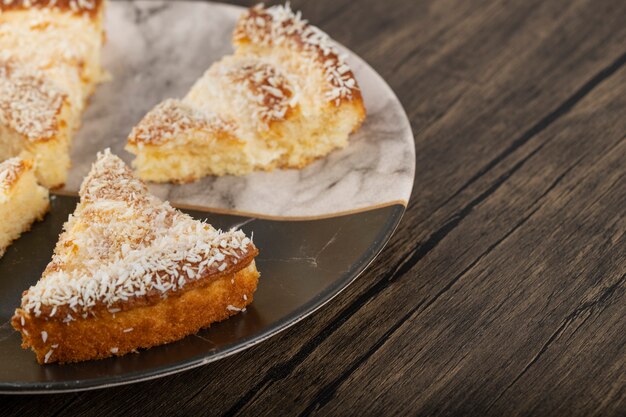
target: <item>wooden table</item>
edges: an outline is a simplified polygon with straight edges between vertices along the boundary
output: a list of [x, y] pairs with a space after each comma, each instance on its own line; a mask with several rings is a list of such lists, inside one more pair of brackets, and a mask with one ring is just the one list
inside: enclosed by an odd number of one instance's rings
[[292, 2], [305, 16], [363, 57], [387, 80], [405, 106], [415, 134], [417, 170], [413, 195], [403, 222], [385, 250], [365, 274], [325, 308], [280, 335], [242, 353], [200, 368], [158, 380], [105, 390], [62, 395], [0, 397], [1, 415], [194, 415], [276, 415], [291, 414], [344, 415], [626, 415], [626, 3], [622, 0], [485, 1], [447, 0], [345, 0], [301, 1]]

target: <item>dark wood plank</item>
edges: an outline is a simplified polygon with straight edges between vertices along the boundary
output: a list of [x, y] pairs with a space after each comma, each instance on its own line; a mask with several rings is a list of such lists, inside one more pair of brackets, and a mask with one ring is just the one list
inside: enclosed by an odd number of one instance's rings
[[[374, 412], [409, 413], [417, 404], [424, 413], [535, 414], [570, 415], [574, 409], [582, 415], [618, 413], [623, 405], [619, 390], [623, 388], [625, 327], [622, 323], [626, 264], [623, 213], [605, 208], [626, 206], [626, 178], [620, 168], [626, 158], [626, 122], [617, 112], [607, 121], [607, 109], [625, 106], [624, 89], [626, 67], [616, 77], [575, 108], [572, 114], [541, 135], [554, 138], [454, 229], [415, 269], [416, 280], [402, 289], [419, 297], [424, 281], [430, 277], [448, 283], [423, 305], [417, 304], [366, 356], [359, 358], [352, 373], [338, 373], [314, 406], [322, 414], [358, 405]], [[398, 302], [401, 294], [391, 290], [381, 295], [379, 310]], [[593, 316], [597, 333], [585, 335], [578, 326]], [[605, 122], [612, 125], [603, 135], [589, 141], [589, 132], [605, 127]], [[575, 332], [582, 350], [572, 350], [566, 336]], [[447, 261], [451, 254], [467, 260], [465, 269]], [[361, 311], [350, 320], [365, 322], [374, 318]], [[596, 339], [593, 349], [583, 345], [587, 336]], [[546, 168], [554, 171], [553, 180], [546, 176]], [[339, 340], [324, 341], [335, 349]], [[437, 270], [447, 263], [448, 267], [441, 274]], [[589, 385], [590, 378], [604, 383]], [[414, 398], [410, 403], [402, 400], [408, 396]], [[408, 384], [397, 390], [399, 381]], [[387, 375], [374, 380], [371, 375]], [[299, 374], [301, 381], [311, 377]], [[361, 325], [355, 332], [366, 330]], [[585, 127], [577, 130], [568, 126]]]
[[405, 106], [415, 131], [418, 165], [414, 195], [400, 228], [377, 262], [358, 281], [323, 310], [275, 338], [229, 359], [161, 380], [106, 390], [59, 396], [4, 398], [0, 414], [34, 415], [43, 410], [65, 414], [106, 415], [184, 414], [243, 415], [314, 413], [322, 414], [405, 413], [414, 414], [623, 414], [626, 409], [624, 302], [626, 188], [623, 165], [626, 158], [625, 92], [626, 5], [620, 1], [402, 1], [326, 1], [293, 1], [293, 7], [366, 59], [388, 80]]

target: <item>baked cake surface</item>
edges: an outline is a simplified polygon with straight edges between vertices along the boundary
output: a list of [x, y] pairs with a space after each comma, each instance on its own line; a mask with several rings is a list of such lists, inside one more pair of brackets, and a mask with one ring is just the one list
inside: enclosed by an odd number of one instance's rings
[[259, 275], [253, 261], [258, 252], [252, 241], [239, 230], [222, 232], [179, 211], [148, 193], [147, 188], [120, 159], [107, 151], [101, 154], [81, 186], [79, 204], [64, 226], [51, 261], [38, 282], [23, 294], [22, 302], [12, 320], [12, 325], [22, 333], [23, 347], [33, 349], [40, 363], [71, 362], [124, 354], [139, 348], [146, 348], [180, 339], [244, 309], [252, 301]]
[[49, 194], [47, 189], [37, 184], [30, 161], [15, 157], [0, 163], [0, 258], [4, 255], [6, 248], [25, 231], [29, 230], [34, 221], [43, 219], [49, 207]]
[[73, 132], [80, 126], [80, 118], [86, 102], [103, 75], [100, 63], [100, 52], [104, 37], [102, 23], [104, 0], [59, 0], [52, 2], [36, 0], [0, 0], [0, 160], [23, 154], [34, 161], [36, 176], [43, 185], [56, 188], [65, 182], [69, 165], [69, 148]]
[[[348, 144], [349, 134], [359, 128], [365, 117], [365, 109], [357, 82], [351, 69], [331, 39], [324, 33], [304, 20], [287, 6], [266, 7], [259, 5], [243, 13], [236, 26], [233, 37], [235, 55], [225, 57], [207, 70], [182, 100], [168, 100], [149, 112], [129, 135], [127, 149], [138, 157], [132, 162], [140, 177], [152, 181], [188, 182], [206, 175], [243, 175], [255, 170], [270, 170], [276, 168], [302, 168], [314, 160]], [[165, 111], [174, 109], [181, 117], [173, 124]]]

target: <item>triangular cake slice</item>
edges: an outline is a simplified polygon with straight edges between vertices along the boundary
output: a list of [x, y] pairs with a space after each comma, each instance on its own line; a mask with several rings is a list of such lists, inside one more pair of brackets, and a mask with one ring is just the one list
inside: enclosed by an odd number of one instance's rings
[[169, 100], [159, 105], [146, 115], [129, 135], [127, 150], [138, 157], [132, 163], [141, 178], [157, 182], [188, 182], [207, 175], [243, 175], [255, 170], [270, 170], [274, 168], [300, 168], [338, 148], [347, 147], [349, 135], [360, 127], [365, 117], [365, 108], [355, 76], [333, 41], [324, 33], [304, 20], [287, 6], [266, 7], [259, 5], [245, 12], [238, 21], [234, 34], [235, 55], [225, 57], [207, 70], [182, 100]]
[[49, 194], [47, 189], [37, 184], [30, 161], [15, 157], [0, 163], [0, 257], [2, 257], [6, 249], [12, 241], [18, 238], [20, 234], [30, 229], [33, 222], [43, 218], [49, 207]]
[[79, 127], [81, 115], [87, 100], [103, 77], [100, 61], [100, 53], [104, 38], [103, 25], [104, 0], [0, 0], [0, 160], [20, 155], [33, 159], [36, 175], [40, 183], [48, 187], [58, 187], [65, 182], [70, 163], [69, 149], [74, 131]]
[[81, 186], [79, 204], [64, 226], [51, 261], [38, 282], [23, 294], [21, 307], [16, 310], [11, 324], [22, 333], [22, 346], [35, 352], [39, 363], [72, 362], [125, 354], [132, 351], [178, 340], [244, 309], [252, 301], [259, 277], [254, 261], [258, 251], [250, 239], [239, 230], [222, 232], [179, 211], [148, 193], [147, 188], [122, 161], [108, 151], [101, 153]]

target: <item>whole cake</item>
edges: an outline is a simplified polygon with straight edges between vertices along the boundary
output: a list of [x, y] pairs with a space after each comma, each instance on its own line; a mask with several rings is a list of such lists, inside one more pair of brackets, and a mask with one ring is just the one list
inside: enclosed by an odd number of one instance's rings
[[121, 160], [107, 151], [101, 153], [81, 186], [79, 204], [64, 226], [51, 261], [36, 284], [23, 293], [21, 307], [16, 310], [11, 324], [22, 334], [22, 347], [33, 349], [39, 363], [72, 362], [125, 354], [136, 350], [175, 341], [243, 310], [253, 299], [259, 276], [254, 260], [258, 252], [251, 240], [238, 230], [222, 232], [203, 222], [195, 220], [149, 194], [146, 187]]
[[36, 175], [40, 183], [48, 187], [56, 187], [64, 184], [70, 164], [69, 149], [73, 133], [80, 126], [80, 119], [88, 98], [103, 77], [100, 61], [100, 51], [104, 39], [103, 22], [104, 0], [0, 0], [0, 160], [20, 155], [33, 160]]
[[243, 175], [255, 170], [270, 170], [274, 168], [301, 168], [335, 149], [347, 146], [349, 134], [359, 128], [365, 117], [365, 109], [357, 82], [351, 69], [331, 39], [319, 29], [309, 24], [287, 6], [264, 7], [260, 5], [250, 9], [240, 17], [234, 32], [235, 55], [225, 57], [208, 69], [182, 100], [168, 99], [149, 112], [131, 132], [126, 149], [137, 156], [133, 164], [141, 178], [157, 182], [188, 182], [207, 175]]

